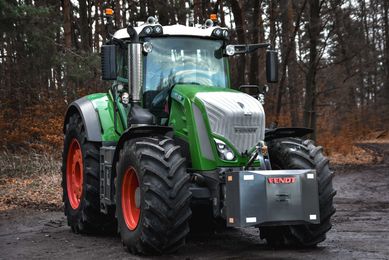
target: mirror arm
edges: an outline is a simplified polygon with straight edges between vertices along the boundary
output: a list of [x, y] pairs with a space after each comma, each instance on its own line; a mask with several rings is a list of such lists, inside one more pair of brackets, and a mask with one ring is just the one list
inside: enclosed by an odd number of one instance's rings
[[247, 44], [246, 47], [246, 53], [250, 53], [260, 48], [267, 48], [271, 45], [268, 43], [259, 43], [257, 44]]
[[234, 53], [232, 54], [228, 54], [225, 52], [222, 54], [225, 56], [229, 56], [243, 54], [250, 53], [255, 51], [260, 48], [269, 48], [269, 46], [272, 46], [268, 43], [258, 43], [256, 44], [246, 44], [228, 45], [226, 48], [230, 46], [234, 48]]

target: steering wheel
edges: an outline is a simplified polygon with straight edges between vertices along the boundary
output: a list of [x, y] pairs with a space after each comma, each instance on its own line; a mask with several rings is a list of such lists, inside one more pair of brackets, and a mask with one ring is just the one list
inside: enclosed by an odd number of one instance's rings
[[163, 109], [164, 105], [165, 104], [167, 99], [169, 95], [171, 90], [175, 84], [170, 87], [165, 88], [154, 97], [150, 105], [150, 109], [152, 110], [159, 109]]

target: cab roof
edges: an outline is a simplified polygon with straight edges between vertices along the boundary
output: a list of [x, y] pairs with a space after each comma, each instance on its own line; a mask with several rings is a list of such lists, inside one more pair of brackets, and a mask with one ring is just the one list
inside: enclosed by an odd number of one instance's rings
[[[163, 36], [189, 36], [208, 37], [212, 37], [212, 34], [215, 29], [220, 28], [218, 29], [228, 30], [228, 28], [217, 26], [212, 26], [206, 27], [198, 24], [193, 27], [191, 26], [187, 26], [179, 24], [163, 26], [162, 25], [163, 30]], [[130, 37], [127, 31], [127, 27], [122, 29], [120, 29], [114, 33], [113, 37], [117, 39], [125, 39]], [[134, 27], [134, 28], [139, 35], [145, 27], [150, 26], [157, 26], [157, 25], [161, 26], [160, 24], [153, 24], [145, 23], [140, 26]]]

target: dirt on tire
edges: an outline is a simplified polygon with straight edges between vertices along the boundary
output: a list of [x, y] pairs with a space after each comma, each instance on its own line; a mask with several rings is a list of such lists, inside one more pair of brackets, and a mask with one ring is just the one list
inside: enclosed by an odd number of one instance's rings
[[[230, 229], [212, 234], [190, 236], [187, 245], [174, 255], [166, 256], [161, 258], [190, 259], [203, 258], [274, 259], [389, 259], [389, 165], [383, 164], [371, 165], [348, 166], [342, 165], [332, 167], [336, 173], [333, 181], [334, 187], [338, 192], [334, 200], [337, 211], [333, 218], [333, 227], [327, 234], [327, 239], [315, 248], [311, 249], [288, 249], [276, 250], [266, 245], [265, 241], [260, 239], [258, 229]], [[124, 250], [119, 237], [115, 235], [105, 236], [79, 235], [72, 233], [66, 223], [66, 219], [62, 212], [43, 211], [17, 208], [0, 213], [0, 259], [24, 259], [28, 258], [51, 259], [88, 259], [139, 258]]]

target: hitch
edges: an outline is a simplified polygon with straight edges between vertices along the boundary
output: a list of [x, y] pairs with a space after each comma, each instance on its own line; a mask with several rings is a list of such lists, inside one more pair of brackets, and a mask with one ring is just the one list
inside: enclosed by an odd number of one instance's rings
[[268, 153], [268, 149], [264, 142], [262, 141], [256, 145], [255, 149], [252, 154], [247, 164], [243, 168], [244, 170], [248, 170], [254, 162], [255, 160], [258, 156], [260, 152], [261, 152], [264, 158], [265, 156], [267, 160], [268, 158], [267, 159]]

